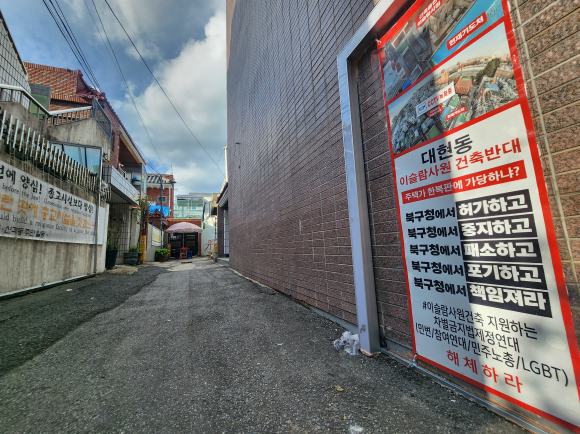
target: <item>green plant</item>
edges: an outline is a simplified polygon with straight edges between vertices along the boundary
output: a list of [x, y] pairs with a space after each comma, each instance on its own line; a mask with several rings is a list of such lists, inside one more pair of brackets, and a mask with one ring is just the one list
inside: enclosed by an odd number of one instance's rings
[[162, 248], [158, 249], [157, 249], [155, 253], [156, 256], [168, 256], [169, 252], [168, 249]]
[[120, 244], [121, 229], [116, 230], [109, 226], [107, 230], [107, 250], [119, 250]]
[[132, 245], [134, 246], [130, 246], [129, 251], [130, 252], [142, 253], [139, 245]]

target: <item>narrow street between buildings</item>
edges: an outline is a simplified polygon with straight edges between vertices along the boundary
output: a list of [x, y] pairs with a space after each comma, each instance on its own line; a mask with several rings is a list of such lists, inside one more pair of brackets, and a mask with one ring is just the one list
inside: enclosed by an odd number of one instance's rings
[[335, 324], [269, 288], [262, 287], [207, 259], [193, 259], [174, 266], [144, 266], [133, 274], [105, 274], [99, 277], [64, 285], [22, 297], [0, 301], [0, 433], [273, 433], [352, 432], [435, 433], [442, 432], [497, 433], [523, 432], [521, 428], [383, 355], [373, 359], [336, 352], [332, 343], [343, 330]]

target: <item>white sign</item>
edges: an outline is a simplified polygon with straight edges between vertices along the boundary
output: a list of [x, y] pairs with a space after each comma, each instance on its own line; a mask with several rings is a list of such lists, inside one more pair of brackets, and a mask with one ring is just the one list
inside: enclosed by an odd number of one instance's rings
[[157, 227], [152, 227], [152, 245], [155, 246], [161, 246], [161, 230], [156, 228]]
[[561, 419], [580, 426], [580, 407], [574, 369], [545, 221], [549, 219], [538, 193], [536, 175], [522, 111], [519, 105], [455, 133], [397, 157], [394, 163], [397, 177], [398, 199], [412, 312], [416, 352], [436, 365], [533, 407], [547, 410], [545, 402], [559, 402], [558, 406], [550, 406], [550, 413]]
[[[95, 216], [96, 208], [95, 204], [64, 191], [6, 163], [0, 161], [0, 236], [18, 238], [70, 243], [91, 244], [95, 243]], [[99, 244], [104, 244], [104, 228], [106, 224], [106, 210], [101, 206], [99, 216]]]
[[427, 99], [416, 106], [417, 117], [427, 112], [435, 107], [451, 98], [456, 94], [454, 84], [452, 81], [449, 85], [441, 89], [432, 95]]

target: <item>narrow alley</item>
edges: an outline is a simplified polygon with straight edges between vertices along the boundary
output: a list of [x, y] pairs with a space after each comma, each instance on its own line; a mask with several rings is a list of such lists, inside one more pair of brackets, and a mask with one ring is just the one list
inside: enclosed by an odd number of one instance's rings
[[332, 343], [344, 329], [279, 293], [245, 279], [228, 268], [204, 259], [194, 259], [176, 266], [144, 266], [137, 273], [124, 275], [111, 273], [24, 296], [0, 301], [0, 433], [114, 433], [149, 432], [153, 433], [354, 432], [426, 432], [515, 433], [523, 429], [383, 355], [373, 359], [336, 352]]

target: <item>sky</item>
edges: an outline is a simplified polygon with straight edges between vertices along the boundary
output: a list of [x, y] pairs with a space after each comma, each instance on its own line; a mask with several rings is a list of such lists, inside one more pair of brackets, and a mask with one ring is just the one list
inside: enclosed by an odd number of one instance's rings
[[[57, 0], [100, 85], [138, 147], [152, 165], [147, 168], [148, 172], [173, 173], [177, 182], [176, 194], [195, 192], [211, 193], [220, 191], [225, 174], [224, 151], [227, 136], [226, 89], [226, 33], [225, 0], [108, 0], [110, 4], [155, 75], [193, 133], [207, 151], [207, 154], [181, 121], [161, 91], [103, 0]], [[42, 0], [0, 0], [0, 6], [22, 59], [29, 62], [72, 69], [82, 69], [50, 15]], [[100, 27], [95, 5], [102, 20], [137, 106], [152, 139], [152, 145], [101, 38], [102, 28], [98, 31], [93, 18]]]

